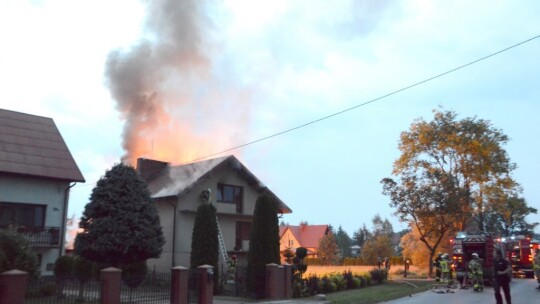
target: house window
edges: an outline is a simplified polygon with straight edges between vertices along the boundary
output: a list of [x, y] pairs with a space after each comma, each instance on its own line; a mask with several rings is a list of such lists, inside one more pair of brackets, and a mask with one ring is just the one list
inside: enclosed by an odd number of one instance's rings
[[249, 222], [236, 222], [236, 228], [235, 247], [235, 251], [244, 250], [242, 251], [246, 251], [250, 248], [244, 248], [248, 242], [245, 241], [249, 241], [249, 236], [251, 227], [251, 223]]
[[19, 228], [25, 228], [29, 229], [36, 228], [43, 228], [44, 224], [46, 205], [21, 204], [17, 203], [5, 203], [3, 201], [0, 205], [0, 228], [7, 228], [11, 226]]
[[218, 184], [217, 198], [217, 202], [222, 203], [226, 203], [235, 204], [237, 213], [242, 213], [243, 209], [243, 188], [239, 186], [230, 185], [224, 184]]

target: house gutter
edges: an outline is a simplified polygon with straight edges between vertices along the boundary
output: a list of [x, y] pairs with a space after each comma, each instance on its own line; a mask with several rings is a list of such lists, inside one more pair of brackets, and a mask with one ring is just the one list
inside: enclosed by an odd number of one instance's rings
[[76, 182], [72, 183], [69, 187], [65, 188], [64, 202], [62, 218], [62, 225], [61, 225], [59, 237], [60, 237], [60, 245], [58, 257], [60, 258], [65, 252], [65, 239], [66, 227], [67, 209], [69, 198], [70, 189], [76, 185], [77, 184]]

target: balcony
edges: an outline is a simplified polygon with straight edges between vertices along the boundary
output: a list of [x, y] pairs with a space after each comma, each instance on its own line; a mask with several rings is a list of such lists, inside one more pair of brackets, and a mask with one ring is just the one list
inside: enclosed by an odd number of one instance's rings
[[27, 239], [29, 243], [32, 247], [60, 247], [60, 227], [52, 227], [32, 228], [28, 228], [18, 227], [17, 232]]

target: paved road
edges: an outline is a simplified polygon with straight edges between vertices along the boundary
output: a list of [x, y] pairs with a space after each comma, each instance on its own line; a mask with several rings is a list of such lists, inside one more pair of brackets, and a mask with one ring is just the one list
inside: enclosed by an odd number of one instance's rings
[[[489, 303], [495, 303], [495, 300], [493, 288], [487, 286], [483, 292], [475, 292], [470, 289], [453, 289], [454, 293], [447, 293], [441, 294], [434, 291], [429, 291], [417, 294], [413, 294], [412, 296], [386, 302], [386, 304], [431, 304], [435, 303], [454, 304], [466, 304]], [[538, 286], [535, 279], [513, 279], [510, 285], [512, 300], [512, 304], [525, 304], [540, 303], [540, 291], [534, 288]], [[504, 293], [502, 293], [503, 297], [504, 299]]]

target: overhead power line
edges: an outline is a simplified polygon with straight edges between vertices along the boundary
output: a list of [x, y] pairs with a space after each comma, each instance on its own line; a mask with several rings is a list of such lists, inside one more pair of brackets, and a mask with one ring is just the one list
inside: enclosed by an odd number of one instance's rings
[[190, 163], [205, 159], [247, 146], [294, 131], [319, 122], [342, 114], [372, 103], [425, 83], [462, 69], [512, 49], [536, 39], [540, 38], [540, 34], [490, 54], [452, 69], [404, 87], [381, 96], [342, 110], [302, 124], [268, 136], [264, 137], [214, 153], [183, 163], [184, 164]]

